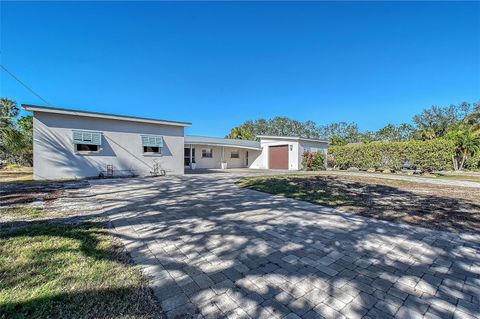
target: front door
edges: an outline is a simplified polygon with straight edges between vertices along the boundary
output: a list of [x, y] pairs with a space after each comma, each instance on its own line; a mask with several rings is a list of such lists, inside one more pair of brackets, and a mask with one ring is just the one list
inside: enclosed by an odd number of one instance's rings
[[[190, 166], [190, 148], [184, 148], [184, 166]], [[192, 148], [192, 158], [195, 163], [195, 148]]]
[[245, 157], [246, 163], [246, 167], [250, 166], [249, 165], [249, 154], [247, 150], [246, 152], [246, 156]]
[[269, 169], [288, 169], [288, 145], [280, 145], [278, 146], [269, 146]]

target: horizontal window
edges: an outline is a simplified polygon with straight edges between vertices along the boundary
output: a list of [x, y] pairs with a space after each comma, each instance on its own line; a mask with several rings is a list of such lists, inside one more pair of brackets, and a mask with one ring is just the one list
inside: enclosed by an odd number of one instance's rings
[[86, 131], [80, 131], [74, 130], [73, 133], [73, 143], [76, 144], [80, 144], [95, 145], [100, 146], [102, 141], [102, 133], [98, 132]]
[[141, 136], [142, 142], [142, 146], [147, 147], [159, 147], [159, 148], [163, 147], [163, 138], [162, 136], [152, 135], [143, 135]]
[[143, 148], [143, 152], [146, 153], [160, 153], [160, 147], [154, 146], [153, 147], [149, 146], [144, 146]]
[[312, 147], [305, 147], [304, 151], [307, 152], [312, 153], [316, 153], [320, 150], [318, 148]]
[[231, 158], [237, 158], [241, 157], [239, 155], [239, 151], [232, 151], [231, 154]]
[[79, 152], [95, 152], [99, 150], [99, 146], [98, 145], [86, 144], [75, 144], [76, 151]]
[[202, 158], [212, 158], [213, 156], [213, 149], [211, 148], [207, 148], [209, 149], [202, 149]]

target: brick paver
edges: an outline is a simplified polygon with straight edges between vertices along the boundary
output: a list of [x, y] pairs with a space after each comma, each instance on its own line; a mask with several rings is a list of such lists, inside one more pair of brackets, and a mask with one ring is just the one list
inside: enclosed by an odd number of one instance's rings
[[238, 176], [231, 174], [212, 174], [152, 179], [129, 179], [92, 182], [92, 193], [132, 256], [151, 279], [151, 286], [168, 318], [422, 318], [480, 318], [480, 235], [446, 233], [355, 216], [303, 202], [237, 188], [233, 183]]

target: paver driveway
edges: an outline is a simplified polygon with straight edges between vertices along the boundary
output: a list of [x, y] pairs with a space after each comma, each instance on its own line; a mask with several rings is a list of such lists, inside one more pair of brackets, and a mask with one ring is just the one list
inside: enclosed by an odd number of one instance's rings
[[145, 271], [152, 279], [152, 286], [168, 317], [243, 318], [389, 318], [395, 316], [401, 318], [470, 318], [479, 317], [480, 275], [480, 235], [443, 233], [412, 226], [398, 225], [342, 213], [308, 203], [238, 188], [233, 183], [238, 176], [230, 174], [211, 174], [153, 179], [133, 179], [94, 181], [91, 190], [107, 215], [111, 216], [112, 224], [137, 263], [145, 267]]

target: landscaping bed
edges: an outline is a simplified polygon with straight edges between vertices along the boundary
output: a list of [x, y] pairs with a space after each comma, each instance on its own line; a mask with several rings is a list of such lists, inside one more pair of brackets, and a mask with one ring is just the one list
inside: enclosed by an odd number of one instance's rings
[[422, 183], [399, 180], [390, 180], [365, 176], [323, 175], [296, 175], [253, 177], [244, 178], [237, 182], [238, 186], [250, 189], [307, 201], [366, 216], [386, 220], [407, 223], [435, 229], [455, 231], [463, 230], [480, 231], [480, 188], [467, 188], [454, 186], [436, 185], [429, 183]]
[[100, 223], [86, 223], [78, 225], [36, 223], [25, 227], [4, 231], [0, 235], [0, 318], [158, 318], [161, 312], [145, 277], [140, 270], [132, 265], [130, 258], [120, 245]]

